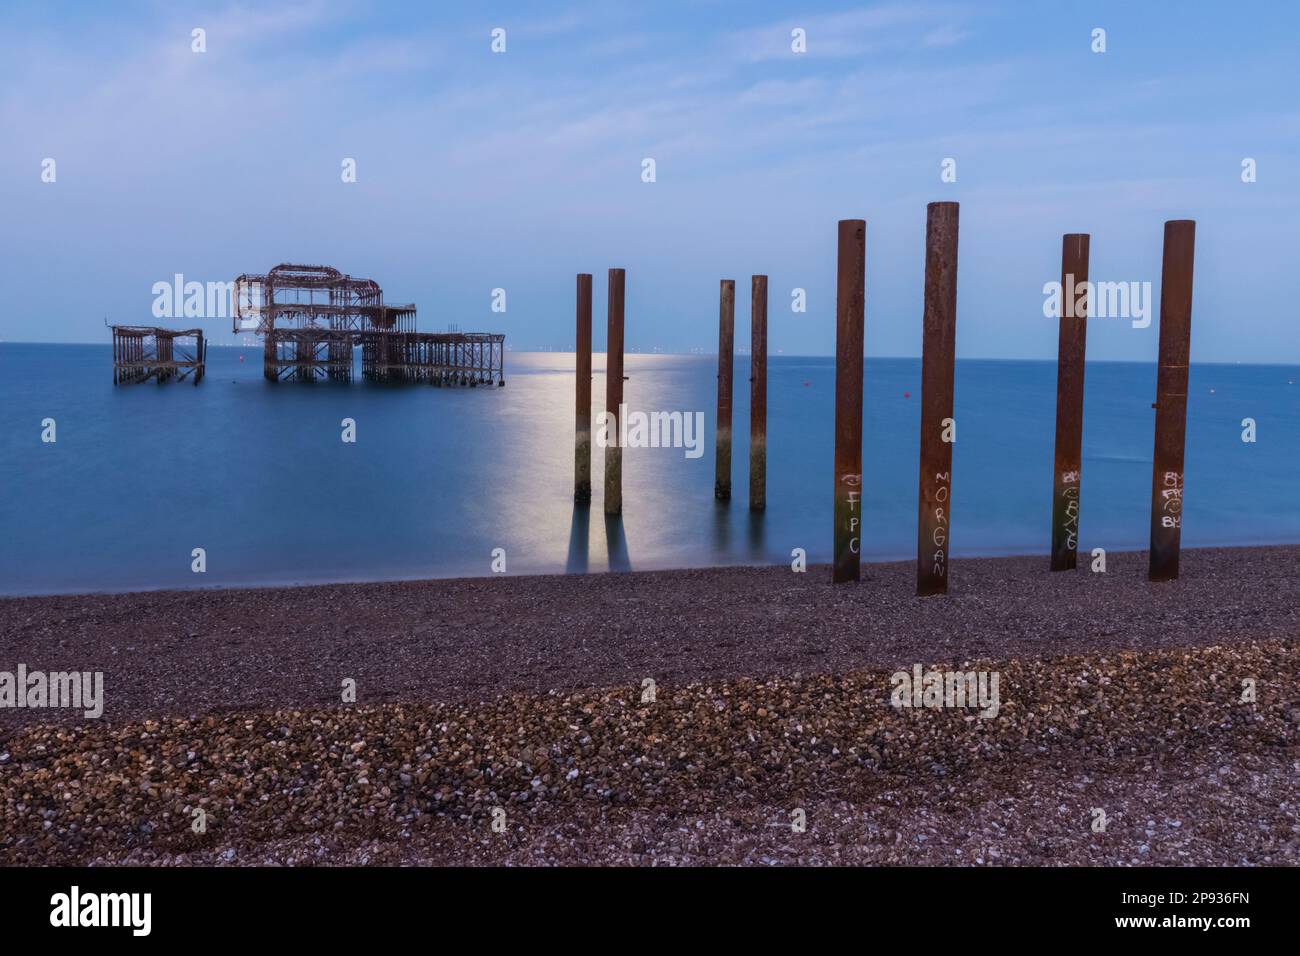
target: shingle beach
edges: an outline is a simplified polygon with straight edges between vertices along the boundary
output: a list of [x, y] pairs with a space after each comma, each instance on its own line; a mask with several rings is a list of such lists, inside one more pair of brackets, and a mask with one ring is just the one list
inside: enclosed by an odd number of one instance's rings
[[[1188, 550], [1179, 582], [1148, 585], [1141, 553], [1109, 555], [1107, 573], [1048, 574], [1041, 557], [956, 561], [949, 596], [915, 599], [910, 563], [865, 566], [861, 584], [832, 587], [827, 569], [752, 568], [6, 599], [0, 602], [0, 670], [103, 671], [104, 717], [90, 720], [70, 710], [0, 708], [0, 863], [327, 864], [1163, 864], [1296, 865], [1300, 853], [1300, 547]], [[917, 669], [997, 674], [999, 705], [991, 716], [971, 707], [896, 707], [897, 674]]]

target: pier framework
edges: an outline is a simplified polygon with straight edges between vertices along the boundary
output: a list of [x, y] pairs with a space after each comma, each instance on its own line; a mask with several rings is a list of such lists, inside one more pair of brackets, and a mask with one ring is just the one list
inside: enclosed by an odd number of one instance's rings
[[319, 379], [342, 382], [352, 381], [353, 357], [353, 336], [350, 332], [318, 327], [271, 329], [264, 333], [264, 376], [271, 381], [313, 381]]
[[368, 380], [382, 382], [422, 382], [437, 385], [504, 385], [504, 333], [459, 333], [391, 332], [374, 331], [361, 334], [363, 376]]
[[114, 384], [140, 383], [152, 379], [161, 384], [172, 380], [182, 381], [190, 377], [196, 386], [203, 378], [206, 361], [206, 341], [201, 329], [177, 330], [155, 327], [112, 325], [111, 329], [114, 365]]
[[353, 277], [328, 266], [280, 264], [265, 274], [242, 274], [234, 282], [234, 330], [260, 334], [264, 344], [264, 376], [271, 381], [352, 381], [354, 348], [362, 347], [362, 377], [377, 382], [426, 382], [439, 385], [504, 384], [504, 334], [494, 333], [432, 333], [416, 331], [416, 307], [412, 304], [387, 304], [380, 286], [374, 280]]

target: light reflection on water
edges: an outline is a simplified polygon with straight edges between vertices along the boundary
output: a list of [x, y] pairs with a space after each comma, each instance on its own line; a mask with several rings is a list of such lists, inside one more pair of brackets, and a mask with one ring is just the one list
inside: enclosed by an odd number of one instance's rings
[[[256, 351], [213, 347], [203, 385], [113, 387], [108, 346], [43, 346], [0, 344], [6, 399], [0, 411], [1, 592], [21, 593], [489, 574], [493, 548], [506, 549], [509, 573], [586, 572], [742, 563], [786, 563], [797, 546], [814, 562], [830, 559], [834, 371], [833, 359], [770, 357], [767, 511], [748, 512], [748, 362], [738, 355], [733, 420], [733, 499], [723, 504], [714, 500], [715, 357], [627, 355], [625, 398], [630, 410], [704, 412], [703, 455], [689, 460], [682, 449], [630, 448], [624, 450], [624, 512], [620, 521], [603, 516], [603, 450], [592, 449], [592, 503], [580, 509], [573, 505], [573, 355], [508, 353], [505, 388], [447, 389], [419, 386], [266, 384]], [[1300, 541], [1300, 510], [1295, 505], [1300, 438], [1300, 376], [1293, 367], [1193, 366], [1190, 394], [1184, 545]], [[952, 545], [954, 555], [1046, 552], [1049, 532], [1055, 368], [1053, 363], [958, 361]], [[1155, 369], [1145, 364], [1091, 364], [1087, 370], [1081, 547], [1138, 548], [1146, 545]], [[868, 359], [865, 378], [863, 547], [868, 561], [910, 557], [915, 546], [919, 361]], [[604, 355], [594, 357], [593, 413], [604, 407]], [[58, 420], [58, 443], [41, 445], [39, 422], [47, 416]], [[342, 417], [356, 419], [358, 442], [347, 446], [338, 438]], [[1259, 420], [1259, 442], [1240, 442], [1242, 417]], [[189, 572], [193, 547], [207, 550], [208, 573]]]

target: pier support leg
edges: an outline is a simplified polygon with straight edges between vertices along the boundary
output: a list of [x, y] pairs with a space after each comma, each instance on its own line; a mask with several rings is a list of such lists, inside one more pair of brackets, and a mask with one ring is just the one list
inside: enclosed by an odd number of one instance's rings
[[838, 227], [836, 335], [834, 490], [834, 522], [833, 583], [860, 580], [862, 496], [862, 437], [865, 252], [866, 223], [862, 220], [841, 220]]
[[575, 443], [575, 478], [574, 501], [581, 503], [589, 502], [591, 497], [591, 411], [592, 319], [592, 275], [578, 273], [576, 283], [576, 374]]
[[917, 595], [924, 596], [947, 593], [951, 518], [952, 443], [956, 440], [953, 401], [958, 243], [958, 204], [954, 202], [929, 203], [927, 210], [922, 372], [922, 400], [918, 510]]
[[715, 498], [719, 500], [729, 500], [731, 495], [732, 423], [734, 348], [734, 309], [735, 281], [723, 278], [720, 283], [718, 371], [715, 475]]
[[754, 274], [751, 285], [751, 374], [749, 474], [749, 507], [751, 511], [764, 511], [766, 504], [766, 454], [767, 334], [768, 276]]
[[1074, 570], [1077, 566], [1077, 553], [1081, 511], [1081, 449], [1087, 313], [1088, 303], [1082, 293], [1088, 281], [1090, 237], [1086, 234], [1067, 234], [1062, 238], [1061, 315], [1059, 320], [1058, 365], [1052, 510], [1052, 531], [1050, 569], [1054, 571]]
[[1183, 479], [1195, 233], [1195, 222], [1190, 219], [1165, 222], [1161, 293], [1158, 371], [1152, 492], [1149, 581], [1172, 580], [1178, 578], [1183, 498]]
[[606, 408], [613, 431], [613, 440], [607, 443], [604, 456], [605, 468], [604, 512], [608, 515], [620, 515], [622, 510], [622, 449], [619, 441], [620, 421], [620, 407], [623, 401], [624, 359], [624, 309], [625, 269], [610, 269], [608, 274]]

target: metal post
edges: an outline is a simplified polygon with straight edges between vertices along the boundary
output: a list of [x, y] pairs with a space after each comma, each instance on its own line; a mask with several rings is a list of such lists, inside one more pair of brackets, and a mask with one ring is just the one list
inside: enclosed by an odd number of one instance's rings
[[952, 443], [955, 439], [953, 400], [958, 240], [958, 203], [938, 201], [927, 206], [920, 452], [917, 594], [923, 596], [946, 593], [949, 564], [948, 557], [951, 521], [951, 483]]
[[589, 502], [591, 497], [591, 442], [592, 280], [591, 274], [578, 274], [576, 280], [576, 349], [575, 478], [574, 501], [581, 503]]
[[864, 220], [841, 220], [838, 225], [836, 341], [834, 488], [834, 552], [833, 583], [860, 580], [860, 547], [861, 533], [863, 364], [866, 224]]
[[720, 500], [729, 500], [731, 496], [732, 418], [733, 394], [734, 338], [734, 310], [735, 282], [729, 278], [720, 281], [719, 338], [715, 478], [715, 497]]
[[1050, 570], [1055, 571], [1076, 569], [1081, 502], [1081, 452], [1087, 311], [1089, 303], [1083, 292], [1088, 281], [1090, 236], [1086, 234], [1068, 234], [1063, 237], [1061, 277], [1061, 313], [1059, 321], [1058, 360]]
[[620, 442], [621, 415], [619, 410], [623, 400], [624, 303], [625, 269], [610, 269], [608, 274], [606, 408], [613, 431], [612, 439], [605, 448], [605, 474], [604, 513], [610, 515], [620, 515], [622, 510], [622, 448]]
[[1175, 580], [1179, 573], [1179, 556], [1183, 502], [1183, 477], [1195, 235], [1195, 222], [1190, 219], [1165, 222], [1161, 294], [1157, 396], [1153, 469], [1149, 581]]
[[766, 510], [766, 387], [767, 359], [767, 275], [753, 275], [751, 286], [751, 388], [750, 413], [749, 510], [758, 511]]

